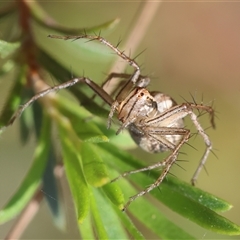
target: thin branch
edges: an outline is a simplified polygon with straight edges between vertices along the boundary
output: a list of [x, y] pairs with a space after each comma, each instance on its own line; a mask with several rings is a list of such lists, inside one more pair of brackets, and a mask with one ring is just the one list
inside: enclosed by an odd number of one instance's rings
[[14, 239], [16, 240], [20, 238], [22, 234], [28, 226], [38, 211], [40, 207], [40, 204], [43, 199], [44, 196], [40, 189], [42, 188], [39, 188], [33, 197], [22, 212], [16, 222], [12, 227], [5, 238], [5, 240], [10, 240]]
[[[162, 2], [161, 0], [154, 2], [153, 2], [149, 0], [145, 1], [142, 7], [141, 12], [137, 12], [137, 20], [136, 20], [132, 29], [123, 47], [120, 48], [124, 49], [131, 49], [131, 52], [134, 53], [138, 47], [145, 34], [155, 15], [159, 9], [160, 6]], [[124, 72], [125, 66], [126, 68], [126, 63], [124, 62], [115, 62], [110, 71], [110, 73], [114, 72], [118, 72], [120, 73]], [[113, 87], [111, 83], [107, 86], [106, 90], [111, 92]]]

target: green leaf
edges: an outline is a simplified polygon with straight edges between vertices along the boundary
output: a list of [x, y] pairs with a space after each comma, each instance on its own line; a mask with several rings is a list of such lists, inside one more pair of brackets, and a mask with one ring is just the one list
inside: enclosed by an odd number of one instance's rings
[[100, 156], [96, 151], [94, 147], [91, 143], [83, 143], [82, 142], [80, 151], [82, 159], [84, 172], [86, 178], [88, 183], [95, 187], [99, 187], [104, 185], [110, 181], [109, 176], [107, 172], [106, 166]]
[[0, 40], [0, 76], [4, 76], [4, 75], [12, 70], [15, 65], [14, 59], [14, 55], [20, 48], [20, 43], [18, 42], [14, 43], [10, 43], [2, 40]]
[[49, 135], [50, 129], [50, 119], [45, 116], [44, 119], [42, 131], [35, 153], [34, 158], [32, 165], [24, 179], [16, 193], [14, 195], [2, 210], [0, 210], [0, 223], [3, 223], [13, 218], [23, 210], [23, 209], [28, 203], [35, 193], [39, 187], [46, 164], [47, 160], [47, 156], [49, 151], [50, 141]]
[[93, 215], [94, 223], [96, 227], [96, 230], [98, 239], [127, 239], [127, 238], [126, 234], [118, 217], [114, 209], [109, 202], [101, 193], [100, 189], [98, 189], [92, 188], [92, 192], [93, 194], [91, 200], [92, 198], [91, 205], [91, 214]]
[[[20, 135], [21, 141], [24, 145], [26, 143], [29, 137], [32, 132], [34, 126], [35, 133], [37, 138], [39, 138], [42, 126], [42, 109], [39, 103], [35, 102], [33, 105], [24, 111], [19, 119], [20, 125]], [[21, 103], [25, 103], [26, 102], [32, 97], [34, 93], [31, 89], [23, 88], [21, 94]], [[19, 109], [20, 104], [16, 109], [15, 112]]]
[[57, 122], [61, 141], [64, 164], [68, 181], [72, 194], [77, 214], [78, 223], [82, 223], [88, 214], [90, 206], [89, 191], [88, 185], [86, 180], [84, 174], [82, 167], [81, 156], [79, 153], [78, 144], [79, 146], [80, 142], [72, 129], [70, 124], [68, 120], [63, 118], [59, 117], [56, 122]]
[[136, 148], [136, 144], [132, 139], [129, 134], [128, 131], [124, 131], [120, 133], [122, 134], [116, 135], [117, 129], [115, 126], [110, 128], [111, 129], [107, 129], [107, 115], [103, 117], [105, 118], [104, 119], [96, 117], [92, 117], [93, 121], [95, 124], [101, 131], [104, 135], [108, 136], [109, 141], [114, 145], [117, 146], [122, 149], [134, 149]]
[[2, 77], [6, 74], [10, 72], [14, 67], [15, 65], [14, 61], [10, 60], [6, 60], [5, 62], [5, 58], [2, 62], [1, 60], [0, 67], [0, 77]]
[[20, 43], [9, 43], [5, 41], [1, 40], [0, 41], [0, 58], [2, 59], [6, 58], [13, 53], [20, 47]]
[[7, 99], [3, 109], [1, 113], [0, 124], [0, 128], [6, 126], [12, 116], [18, 108], [21, 102], [22, 98], [22, 94], [21, 94], [23, 89], [24, 75], [25, 72], [23, 68], [19, 68], [21, 69], [17, 69], [17, 72], [15, 81], [10, 92], [10, 94]]
[[121, 210], [122, 208], [123, 210], [124, 201], [124, 197], [123, 193], [121, 189], [117, 183], [109, 183], [105, 185], [102, 188], [105, 193], [111, 202]]
[[41, 25], [47, 28], [52, 31], [57, 31], [61, 33], [62, 34], [70, 34], [75, 35], [86, 32], [99, 32], [102, 30], [106, 30], [114, 28], [114, 27], [118, 24], [119, 20], [118, 18], [93, 27], [91, 28], [72, 28], [66, 27], [61, 25], [57, 22], [49, 15], [47, 13], [36, 1], [27, 1], [26, 3], [29, 8], [33, 18]]
[[92, 143], [108, 142], [109, 140], [99, 129], [95, 124], [88, 120], [91, 116], [88, 111], [81, 107], [77, 104], [72, 101], [70, 101], [66, 98], [62, 97], [58, 97], [60, 98], [55, 99], [55, 105], [63, 115], [68, 117], [76, 133], [82, 141]]
[[184, 193], [175, 191], [172, 189], [170, 184], [169, 187], [161, 187], [161, 192], [153, 191], [152, 195], [158, 198], [162, 202], [174, 211], [196, 223], [204, 228], [220, 234], [233, 235], [240, 235], [240, 226], [238, 226], [229, 220], [219, 215], [215, 212], [201, 204], [193, 200], [189, 197], [184, 196]]
[[94, 234], [92, 219], [90, 213], [86, 216], [86, 217], [84, 221], [80, 224], [78, 224], [79, 229], [81, 237], [81, 239], [95, 239], [95, 232]]
[[50, 147], [47, 164], [43, 175], [42, 182], [43, 182], [42, 189], [51, 212], [53, 219], [54, 222], [57, 227], [62, 230], [66, 230], [66, 220], [65, 209], [63, 206], [61, 191], [60, 190], [59, 185], [56, 178], [54, 174], [54, 172], [56, 165], [57, 160], [55, 155], [53, 143], [50, 143]]
[[123, 211], [116, 210], [117, 215], [118, 213], [118, 217], [121, 221], [121, 222], [125, 228], [132, 237], [131, 239], [145, 239], [142, 234], [139, 230], [134, 224], [128, 215], [122, 212]]
[[[92, 196], [91, 197], [91, 213], [93, 221], [93, 225], [96, 230], [95, 229], [96, 233], [98, 239], [109, 239], [104, 223], [103, 224], [102, 219], [99, 210], [97, 206], [97, 204], [95, 200], [96, 198]], [[103, 204], [105, 205], [104, 202]]]
[[[206, 207], [214, 211], [218, 212], [222, 212], [230, 210], [232, 207], [232, 205], [226, 201], [209, 193], [202, 190], [189, 184], [179, 180], [179, 179], [171, 177], [167, 177], [167, 183], [170, 188], [182, 194], [184, 194], [184, 196], [188, 197]], [[154, 172], [153, 174], [155, 174], [153, 176], [157, 178], [159, 173]]]

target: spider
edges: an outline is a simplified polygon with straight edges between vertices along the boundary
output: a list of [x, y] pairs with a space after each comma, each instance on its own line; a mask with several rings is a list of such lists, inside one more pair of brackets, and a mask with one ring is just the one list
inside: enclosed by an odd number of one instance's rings
[[[119, 134], [122, 130], [127, 129], [135, 143], [144, 150], [150, 153], [156, 153], [170, 151], [169, 156], [164, 160], [143, 168], [125, 172], [120, 175], [111, 181], [119, 180], [119, 178], [128, 176], [128, 175], [159, 168], [163, 169], [157, 180], [148, 187], [130, 198], [124, 207], [123, 211], [137, 198], [149, 192], [160, 185], [170, 170], [171, 166], [176, 162], [181, 146], [189, 140], [191, 132], [184, 127], [183, 119], [187, 116], [189, 116], [206, 145], [206, 149], [190, 182], [194, 185], [201, 170], [205, 164], [212, 147], [211, 141], [200, 124], [194, 110], [204, 111], [210, 114], [211, 127], [215, 128], [214, 117], [214, 111], [212, 107], [201, 104], [197, 104], [195, 101], [178, 104], [168, 95], [157, 91], [150, 91], [146, 89], [151, 79], [142, 75], [139, 66], [134, 59], [132, 59], [123, 52], [102, 37], [84, 34], [79, 36], [63, 36], [49, 35], [50, 38], [68, 40], [88, 39], [90, 41], [98, 41], [108, 47], [131, 66], [134, 68], [133, 74], [111, 73], [104, 84], [100, 86], [90, 79], [85, 77], [75, 78], [59, 85], [47, 89], [37, 94], [26, 103], [22, 105], [15, 115], [10, 120], [9, 125], [33, 102], [49, 93], [72, 86], [78, 83], [83, 83], [87, 85], [101, 98], [110, 106], [110, 110], [107, 122], [107, 128], [110, 128], [112, 119], [115, 113], [121, 125], [115, 134]], [[113, 78], [121, 78], [125, 80], [123, 85], [119, 85], [119, 90], [116, 89], [114, 98], [104, 90], [104, 86]]]

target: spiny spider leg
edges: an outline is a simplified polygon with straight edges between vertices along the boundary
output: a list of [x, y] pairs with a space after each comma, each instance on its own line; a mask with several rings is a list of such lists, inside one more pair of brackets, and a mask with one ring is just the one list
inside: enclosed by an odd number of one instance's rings
[[210, 152], [211, 152], [212, 146], [211, 142], [208, 136], [200, 124], [197, 118], [197, 116], [193, 111], [193, 109], [204, 110], [210, 114], [210, 120], [213, 128], [215, 128], [214, 116], [214, 112], [212, 108], [208, 106], [200, 105], [193, 103], [184, 103], [181, 105], [177, 105], [160, 115], [147, 121], [146, 120], [146, 125], [154, 126], [158, 123], [162, 124], [167, 126], [178, 119], [184, 118], [187, 115], [189, 115], [199, 134], [200, 134], [204, 141], [206, 146], [206, 149], [194, 174], [191, 180], [192, 185], [195, 185], [196, 180], [207, 159]]
[[[175, 146], [175, 145], [162, 136], [167, 135], [181, 135], [185, 136], [189, 134], [189, 130], [182, 128], [161, 128], [157, 129], [158, 131], [154, 128], [146, 130], [149, 136], [149, 137], [153, 138], [161, 144], [165, 146], [165, 147], [174, 151], [176, 147]], [[161, 167], [164, 167], [169, 162], [169, 158], [172, 158], [173, 156], [172, 152], [166, 159], [160, 162], [155, 163], [146, 167], [145, 167], [138, 169], [125, 172], [120, 175], [111, 181], [112, 182], [119, 180], [119, 179], [127, 176], [133, 174], [145, 171], [147, 171]]]
[[[101, 88], [104, 88], [102, 89], [106, 90], [106, 87], [112, 79], [116, 78], [117, 79], [123, 79], [113, 88], [112, 88], [110, 92], [108, 90], [108, 94], [112, 95], [112, 96], [116, 95], [120, 91], [118, 90], [124, 88], [124, 86], [132, 76], [132, 74], [122, 73], [116, 73], [112, 72], [114, 73], [110, 73], [105, 81], [102, 83]], [[143, 88], [149, 85], [150, 79], [149, 77], [140, 75], [135, 85], [135, 86], [139, 87], [143, 87]], [[91, 99], [93, 99], [95, 98], [97, 94], [95, 93], [92, 97]]]
[[[201, 125], [200, 124], [197, 119], [197, 115], [191, 111], [190, 110], [189, 114], [191, 118], [191, 119], [199, 133], [202, 137], [205, 143], [206, 147], [206, 149], [195, 172], [191, 180], [192, 185], [195, 185], [195, 183], [201, 170], [204, 166], [207, 160], [208, 156], [212, 149], [212, 144], [208, 136], [205, 132]], [[215, 126], [213, 116], [212, 114], [211, 124], [212, 122], [213, 126], [214, 128]]]
[[118, 47], [113, 46], [112, 44], [100, 36], [93, 36], [85, 34], [84, 35], [76, 36], [66, 36], [48, 35], [48, 37], [58, 39], [68, 40], [70, 39], [74, 40], [83, 39], [88, 39], [91, 41], [98, 41], [109, 47], [111, 49], [120, 57], [127, 62], [128, 62], [128, 64], [134, 68], [135, 68], [135, 70], [131, 77], [119, 91], [118, 95], [117, 95], [116, 99], [111, 106], [111, 109], [108, 118], [107, 126], [110, 128], [113, 116], [119, 105], [119, 102], [124, 101], [124, 100], [128, 94], [132, 89], [136, 83], [139, 78], [140, 74], [140, 69], [139, 65], [135, 62], [135, 60], [128, 57], [124, 52], [119, 50]]
[[[146, 125], [153, 126], [158, 124], [168, 126], [166, 125], [171, 125], [171, 123], [176, 121], [176, 119], [181, 119], [185, 117], [187, 115], [189, 115], [199, 134], [200, 134], [204, 141], [206, 146], [206, 149], [194, 174], [191, 180], [192, 185], [195, 185], [195, 183], [201, 170], [206, 162], [209, 154], [210, 153], [212, 148], [212, 144], [208, 136], [200, 124], [197, 118], [197, 115], [193, 112], [193, 108], [196, 109], [203, 110], [207, 111], [210, 114], [212, 127], [215, 128], [213, 109], [212, 108], [208, 106], [198, 105], [194, 103], [183, 103], [182, 105], [178, 105], [169, 110], [162, 114], [154, 118], [147, 121], [146, 120]], [[156, 132], [159, 130], [158, 128]]]
[[136, 83], [139, 77], [140, 73], [140, 68], [137, 63], [133, 59], [129, 58], [126, 54], [118, 49], [119, 48], [112, 45], [112, 44], [100, 36], [94, 36], [83, 34], [85, 35], [75, 36], [62, 36], [52, 35], [48, 35], [48, 37], [58, 39], [68, 40], [71, 39], [75, 40], [82, 39], [88, 39], [91, 41], [98, 41], [109, 47], [111, 49], [119, 56], [124, 60], [128, 62], [129, 65], [134, 67], [135, 68], [135, 72], [133, 73], [131, 78], [130, 81], [134, 84]]
[[104, 90], [91, 80], [88, 78], [82, 77], [84, 78], [75, 78], [59, 85], [54, 86], [47, 89], [38, 93], [34, 96], [28, 101], [20, 107], [17, 111], [12, 117], [9, 121], [6, 127], [10, 125], [19, 117], [20, 117], [24, 110], [31, 104], [35, 101], [41, 98], [50, 93], [63, 89], [70, 87], [76, 84], [81, 82], [87, 84], [94, 92], [98, 93], [98, 94], [105, 102], [111, 106], [113, 102], [113, 100]]
[[139, 197], [140, 197], [151, 191], [155, 188], [159, 186], [162, 182], [168, 173], [171, 167], [174, 163], [176, 160], [179, 153], [179, 151], [182, 145], [186, 142], [187, 142], [190, 136], [190, 132], [188, 129], [182, 139], [178, 144], [172, 153], [168, 157], [168, 158], [164, 160], [162, 166], [166, 166], [165, 167], [162, 172], [158, 179], [152, 184], [148, 187], [137, 194], [129, 198], [129, 199], [122, 210], [123, 211], [125, 211], [130, 204]]
[[[132, 74], [120, 73], [110, 73], [103, 83], [101, 84], [101, 88], [105, 89], [106, 91], [107, 86], [110, 82], [111, 80], [115, 78], [119, 78], [124, 79], [124, 82], [132, 76]], [[108, 90], [108, 93], [112, 95], [112, 94], [115, 95], [119, 88], [120, 87], [124, 86], [123, 85], [122, 81], [120, 81], [117, 85], [117, 86], [113, 88], [113, 90], [109, 92]], [[92, 97], [93, 100], [95, 98], [97, 94], [95, 93]]]
[[[198, 132], [202, 137], [205, 143], [206, 147], [206, 149], [195, 172], [191, 180], [192, 185], [195, 185], [196, 179], [197, 181], [198, 176], [205, 164], [207, 160], [208, 156], [212, 149], [212, 144], [208, 136], [200, 124], [197, 118], [197, 116], [193, 111], [193, 109], [202, 110], [207, 111], [210, 115], [210, 120], [213, 128], [215, 128], [214, 116], [214, 112], [212, 108], [208, 106], [205, 106], [201, 104], [189, 103], [183, 103], [182, 105], [174, 107], [176, 112], [180, 111], [184, 111], [183, 112], [182, 114], [178, 113], [177, 112], [178, 118], [183, 118], [187, 115], [189, 115]], [[152, 119], [147, 122], [151, 125], [158, 120], [162, 121], [160, 116], [159, 119], [155, 118], [155, 120]], [[169, 112], [165, 114], [168, 116]]]

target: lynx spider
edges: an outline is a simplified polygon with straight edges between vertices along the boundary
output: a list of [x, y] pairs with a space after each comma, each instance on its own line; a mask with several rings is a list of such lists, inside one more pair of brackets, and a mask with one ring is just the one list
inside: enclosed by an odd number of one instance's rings
[[[122, 59], [135, 69], [133, 74], [111, 73], [102, 87], [99, 86], [90, 79], [85, 77], [75, 78], [59, 85], [47, 89], [37, 94], [21, 107], [11, 119], [9, 125], [33, 102], [49, 93], [72, 86], [78, 83], [84, 83], [87, 85], [110, 106], [110, 111], [106, 127], [110, 128], [112, 119], [115, 113], [117, 113], [117, 118], [122, 124], [115, 134], [119, 134], [122, 130], [127, 129], [135, 142], [144, 150], [151, 153], [155, 153], [167, 151], [172, 151], [166, 159], [162, 161], [140, 169], [125, 172], [111, 181], [114, 181], [132, 174], [157, 168], [162, 167], [163, 170], [157, 180], [148, 187], [130, 198], [124, 207], [123, 211], [137, 198], [149, 192], [160, 185], [168, 173], [172, 165], [176, 162], [180, 149], [183, 144], [187, 142], [190, 136], [190, 130], [184, 128], [183, 118], [189, 115], [198, 132], [201, 136], [206, 145], [206, 149], [190, 182], [194, 185], [199, 174], [205, 163], [212, 148], [211, 141], [198, 121], [197, 116], [193, 111], [195, 109], [199, 111], [204, 111], [210, 114], [212, 127], [215, 128], [214, 119], [214, 111], [212, 107], [201, 104], [186, 102], [178, 104], [169, 96], [163, 93], [156, 91], [151, 92], [146, 89], [150, 81], [150, 79], [141, 75], [140, 68], [138, 64], [124, 53], [100, 36], [93, 36], [85, 34], [80, 36], [63, 36], [49, 35], [48, 37], [57, 39], [70, 40], [87, 39], [90, 41], [99, 41], [114, 51]], [[121, 78], [126, 80], [124, 84], [117, 93], [115, 99], [103, 89], [111, 78]]]

